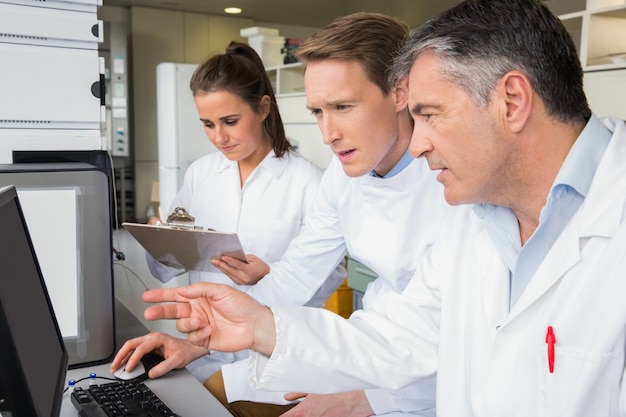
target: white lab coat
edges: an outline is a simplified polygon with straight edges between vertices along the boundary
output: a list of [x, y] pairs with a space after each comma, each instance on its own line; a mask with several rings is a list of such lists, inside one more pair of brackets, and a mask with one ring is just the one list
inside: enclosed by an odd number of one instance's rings
[[[626, 416], [626, 389], [624, 385], [626, 332], [626, 124], [615, 119], [604, 119], [605, 123], [614, 134], [594, 177], [585, 201], [554, 244], [512, 310], [508, 311], [509, 273], [477, 216], [466, 206], [453, 209], [442, 230], [441, 238], [425, 258], [403, 294], [388, 293], [367, 311], [355, 313], [347, 322], [323, 311], [306, 311], [302, 309], [274, 308], [277, 331], [277, 345], [270, 359], [255, 353], [250, 360], [251, 382], [255, 387], [310, 392], [345, 390], [366, 386], [399, 387], [438, 369], [437, 410], [438, 416], [523, 417], [554, 416], [565, 417]], [[548, 325], [554, 327], [556, 346], [553, 374], [549, 372], [546, 333]], [[325, 378], [325, 386], [315, 382]]]
[[273, 264], [269, 275], [247, 290], [249, 294], [267, 305], [302, 305], [321, 306], [330, 294], [326, 288], [329, 284], [334, 290], [345, 277], [339, 277], [335, 283], [327, 279], [334, 266], [341, 261], [346, 253], [378, 274], [381, 279], [374, 280], [366, 292], [372, 296], [386, 288], [402, 292], [413, 275], [419, 259], [439, 236], [439, 229], [448, 206], [443, 195], [443, 187], [435, 179], [436, 174], [430, 170], [424, 159], [413, 160], [401, 172], [389, 178], [378, 178], [368, 175], [357, 177], [348, 177], [337, 159], [333, 158], [322, 178], [303, 232], [294, 240], [280, 262]]
[[[371, 303], [383, 293], [402, 291], [414, 273], [419, 259], [439, 236], [439, 229], [448, 207], [443, 195], [443, 187], [436, 180], [424, 159], [413, 160], [401, 172], [389, 178], [378, 178], [367, 175], [359, 177], [347, 177], [339, 161], [334, 158], [322, 178], [305, 230], [292, 243], [281, 261], [272, 265], [271, 273], [248, 291], [254, 298], [268, 305], [307, 305], [318, 306], [329, 296], [328, 288], [334, 290], [342, 280], [327, 279], [329, 272], [348, 252], [350, 256], [376, 272], [381, 277], [370, 283], [363, 300], [364, 305]], [[391, 410], [412, 411], [433, 408], [435, 377], [428, 381], [422, 381], [401, 390], [367, 390], [366, 394], [373, 410], [380, 414]], [[282, 394], [265, 394], [251, 391], [247, 381], [247, 364], [227, 365], [222, 368], [226, 391], [229, 401], [248, 400], [282, 403]], [[327, 381], [317, 381], [322, 386]]]
[[[245, 252], [254, 254], [268, 263], [279, 261], [292, 239], [297, 236], [305, 223], [308, 209], [323, 172], [320, 168], [297, 153], [288, 153], [278, 159], [272, 150], [250, 175], [242, 188], [237, 162], [228, 160], [221, 152], [210, 153], [192, 163], [185, 174], [183, 184], [173, 201], [170, 212], [176, 207], [184, 207], [195, 219], [195, 224], [221, 231], [237, 233]], [[202, 281], [222, 283], [237, 286], [225, 275], [217, 270], [213, 272], [190, 271], [189, 278], [191, 283]], [[164, 282], [185, 271], [169, 267], [149, 258], [149, 267], [154, 276]]]
[[[240, 176], [237, 162], [228, 160], [221, 152], [214, 152], [204, 156], [192, 163], [185, 174], [184, 181], [171, 206], [170, 212], [176, 207], [184, 207], [195, 219], [195, 224], [226, 232], [237, 232], [245, 253], [252, 253], [269, 263], [278, 261], [291, 241], [306, 223], [309, 208], [323, 172], [320, 168], [297, 153], [288, 152], [281, 158], [275, 158], [275, 152], [271, 151], [249, 176], [242, 188], [240, 184]], [[214, 352], [209, 356], [199, 359], [187, 367], [202, 383], [223, 364], [248, 357], [248, 352], [228, 353]], [[241, 289], [245, 287], [234, 284], [231, 279], [216, 269], [215, 272], [189, 271], [190, 284], [201, 281], [227, 284]], [[185, 271], [161, 264], [147, 254], [149, 269], [155, 277], [164, 282]], [[338, 268], [337, 274], [345, 277], [345, 269]]]

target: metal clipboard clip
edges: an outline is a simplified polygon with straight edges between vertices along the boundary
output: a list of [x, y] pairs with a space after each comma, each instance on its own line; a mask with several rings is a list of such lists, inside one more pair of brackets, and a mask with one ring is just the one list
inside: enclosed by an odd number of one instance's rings
[[194, 228], [195, 224], [195, 218], [189, 214], [185, 208], [181, 207], [176, 207], [172, 213], [168, 216], [166, 221], [166, 225], [174, 227]]
[[168, 216], [164, 225], [169, 227], [176, 228], [185, 229], [204, 230], [213, 231], [213, 229], [201, 227], [195, 225], [195, 218], [189, 214], [185, 208], [181, 207], [176, 207], [172, 213]]

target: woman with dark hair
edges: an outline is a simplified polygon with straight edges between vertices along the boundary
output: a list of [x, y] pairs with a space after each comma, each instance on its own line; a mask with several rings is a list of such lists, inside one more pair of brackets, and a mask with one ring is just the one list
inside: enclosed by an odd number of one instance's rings
[[[191, 164], [185, 175], [183, 184], [170, 208], [183, 207], [195, 218], [195, 224], [225, 232], [237, 232], [249, 263], [239, 267], [262, 276], [269, 272], [269, 264], [278, 261], [293, 238], [299, 233], [305, 222], [307, 210], [322, 173], [321, 169], [294, 151], [286, 136], [270, 81], [260, 58], [250, 46], [232, 41], [224, 54], [211, 56], [198, 66], [191, 79], [190, 84], [200, 120], [209, 139], [219, 151], [202, 156]], [[187, 366], [202, 383], [224, 363], [231, 362], [244, 355], [212, 352]], [[189, 283], [201, 281], [214, 282], [243, 287], [215, 268], [215, 272], [189, 271]], [[186, 271], [162, 264], [148, 256], [148, 265], [153, 275], [164, 282]]]

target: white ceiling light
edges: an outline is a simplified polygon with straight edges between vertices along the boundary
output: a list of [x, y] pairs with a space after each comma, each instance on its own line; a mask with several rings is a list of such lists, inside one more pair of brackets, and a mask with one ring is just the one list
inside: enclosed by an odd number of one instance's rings
[[228, 7], [224, 9], [224, 12], [228, 14], [240, 14], [242, 11], [242, 9], [238, 7]]

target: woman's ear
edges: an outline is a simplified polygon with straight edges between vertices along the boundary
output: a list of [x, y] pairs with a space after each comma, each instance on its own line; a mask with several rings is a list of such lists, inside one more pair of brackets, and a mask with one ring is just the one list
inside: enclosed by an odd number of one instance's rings
[[259, 106], [259, 113], [262, 115], [263, 119], [267, 118], [270, 112], [271, 108], [271, 100], [269, 96], [265, 95], [261, 98]]

